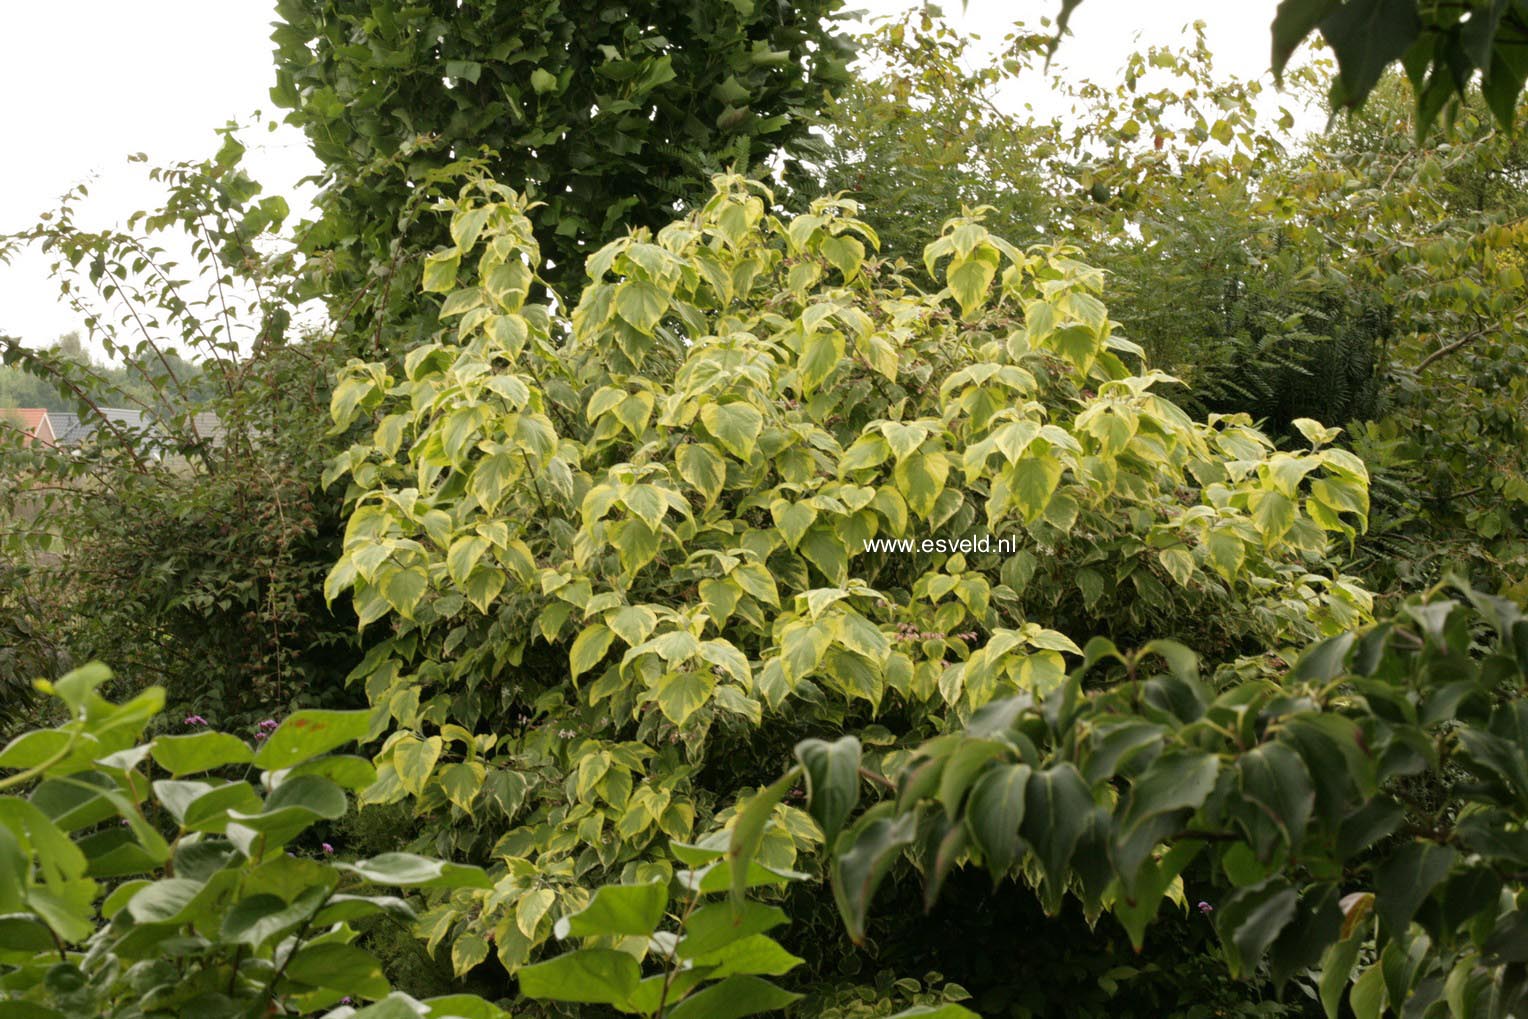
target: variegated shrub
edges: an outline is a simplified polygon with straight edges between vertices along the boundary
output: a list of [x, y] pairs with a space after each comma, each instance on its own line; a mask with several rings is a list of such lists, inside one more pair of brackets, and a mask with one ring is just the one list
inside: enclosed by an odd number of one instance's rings
[[[1332, 558], [1367, 523], [1367, 472], [1355, 456], [1328, 446], [1337, 430], [1302, 420], [1308, 448], [1281, 452], [1243, 416], [1194, 422], [1163, 393], [1174, 381], [1141, 365], [1139, 348], [1115, 333], [1100, 297], [1105, 279], [1059, 246], [1020, 250], [989, 232], [976, 211], [951, 221], [925, 258], [946, 289], [925, 294], [875, 256], [876, 238], [847, 199], [817, 201], [807, 214], [782, 218], [759, 183], [721, 177], [708, 204], [653, 236], [639, 231], [588, 258], [589, 283], [571, 314], [537, 280], [538, 252], [521, 197], [494, 182], [471, 183], [448, 207], [454, 246], [428, 256], [424, 286], [446, 295], [440, 333], [397, 365], [352, 363], [333, 395], [337, 430], [366, 418], [375, 430], [329, 468], [349, 485], [349, 529], [326, 595], [352, 597], [363, 624], [390, 628], [357, 673], [372, 703], [380, 777], [364, 801], [414, 800], [436, 849], [491, 865], [496, 885], [441, 901], [429, 921], [434, 944], [450, 937], [459, 970], [496, 954], [517, 969], [602, 880], [663, 873], [669, 844], [728, 822], [735, 790], [760, 783], [802, 736], [863, 731], [869, 770], [890, 772], [922, 738], [958, 727], [994, 697], [1059, 685], [1086, 637], [1173, 637], [1220, 656], [1302, 641], [1366, 621], [1371, 598]], [[784, 804], [762, 858], [785, 867], [820, 838], [807, 814]], [[922, 552], [922, 541], [991, 534], [1002, 551]], [[905, 553], [865, 547], [880, 539], [912, 541]]]

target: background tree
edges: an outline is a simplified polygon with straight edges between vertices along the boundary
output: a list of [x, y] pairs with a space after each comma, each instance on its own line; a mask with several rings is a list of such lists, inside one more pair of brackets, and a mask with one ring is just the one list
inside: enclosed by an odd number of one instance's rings
[[[1328, 92], [1333, 110], [1360, 108], [1391, 65], [1399, 62], [1413, 88], [1418, 136], [1425, 135], [1440, 113], [1448, 112], [1450, 121], [1468, 97], [1478, 74], [1481, 96], [1500, 127], [1511, 131], [1517, 119], [1519, 102], [1528, 76], [1528, 6], [1521, 0], [1467, 0], [1461, 3], [1438, 4], [1414, 0], [1281, 0], [1272, 25], [1272, 69], [1280, 75], [1301, 43], [1317, 32], [1337, 57], [1339, 71]], [[1066, 33], [1070, 15], [1083, 0], [1062, 0], [1054, 46]]]
[[[326, 443], [328, 385], [339, 359], [329, 337], [287, 332], [308, 283], [290, 243], [279, 240], [285, 202], [264, 196], [239, 168], [242, 149], [230, 134], [216, 159], [153, 171], [169, 190], [167, 207], [135, 220], [135, 228], [92, 232], [73, 224], [79, 190], [69, 193], [58, 213], [31, 230], [0, 239], [4, 251], [31, 244], [50, 252], [60, 293], [84, 317], [96, 345], [121, 363], [109, 369], [82, 357], [83, 344], [42, 351], [8, 340], [0, 352], [9, 366], [50, 385], [95, 432], [85, 445], [54, 449], [6, 441], [0, 449], [0, 555], [5, 561], [0, 602], [20, 616], [0, 665], [21, 685], [90, 657], [110, 658], [132, 669], [137, 682], [166, 686], [175, 708], [239, 727], [302, 705], [344, 702], [342, 681], [357, 657], [352, 620], [329, 613], [319, 593], [337, 541], [337, 506], [317, 485]], [[168, 229], [189, 235], [192, 263], [171, 267], [153, 235]], [[141, 428], [102, 412], [115, 406], [139, 411]], [[194, 363], [177, 355], [177, 347], [200, 355]]]
[[[818, 151], [812, 129], [827, 95], [847, 81], [848, 46], [831, 25], [842, 1], [710, 0], [694, 3], [537, 0], [527, 3], [386, 2], [362, 8], [337, 0], [283, 0], [277, 6], [275, 99], [306, 132], [324, 168], [320, 223], [307, 243], [335, 260], [341, 294], [371, 284], [409, 307], [420, 301], [418, 255], [448, 240], [436, 219], [404, 215], [416, 187], [459, 158], [485, 155], [490, 171], [543, 203], [533, 216], [548, 263], [546, 276], [576, 300], [585, 255], [629, 226], [660, 226], [685, 202], [703, 197], [709, 174], [724, 166], [758, 167]], [[430, 332], [430, 318], [400, 314], [400, 305], [384, 313], [384, 331], [402, 332], [404, 347]]]

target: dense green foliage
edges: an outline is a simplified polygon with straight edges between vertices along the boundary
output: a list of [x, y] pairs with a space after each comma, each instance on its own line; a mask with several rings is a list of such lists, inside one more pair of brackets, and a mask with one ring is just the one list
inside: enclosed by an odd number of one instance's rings
[[371, 893], [374, 886], [406, 889], [471, 887], [485, 882], [477, 869], [394, 852], [348, 863], [327, 859], [333, 848], [305, 833], [345, 815], [348, 790], [364, 788], [376, 775], [365, 759], [332, 753], [365, 733], [365, 712], [306, 711], [262, 726], [252, 743], [188, 717], [189, 732], [143, 738], [164, 704], [164, 691], [150, 686], [123, 704], [109, 703], [97, 691], [111, 676], [104, 667], [90, 664], [46, 686], [68, 721], [28, 732], [0, 751], [0, 792], [23, 788], [28, 795], [0, 795], [0, 979], [8, 1014], [44, 1019], [68, 1016], [195, 1016], [213, 1019], [311, 1013], [344, 1003], [385, 999], [388, 1009], [334, 1009], [328, 1016], [499, 1018], [505, 1013], [468, 994], [418, 1003], [391, 990], [378, 961], [356, 943], [351, 922], [379, 915], [407, 924], [414, 913], [405, 899]]
[[[1522, 1015], [1528, 554], [1523, 143], [1504, 130], [1499, 70], [1477, 101], [1464, 84], [1383, 74], [1413, 11], [1409, 1], [1286, 2], [1275, 33], [1292, 43], [1319, 22], [1339, 61], [1285, 68], [1294, 97], [1368, 98], [1324, 137], [1298, 139], [1259, 83], [1218, 72], [1202, 36], [1129, 57], [1117, 81], [1045, 80], [1074, 107], [1064, 119], [1012, 112], [1003, 96], [1041, 80], [1054, 38], [1019, 25], [990, 59], [925, 9], [869, 28], [855, 78], [830, 22], [837, 2], [347, 4], [294, 0], [278, 6], [276, 95], [325, 163], [318, 220], [296, 225], [241, 172], [235, 140], [208, 163], [162, 171], [167, 207], [102, 234], [76, 228], [77, 190], [51, 219], [0, 244], [41, 246], [109, 364], [6, 341], [6, 390], [58, 399], [101, 427], [77, 452], [24, 446], [0, 423], [0, 1015], [608, 1016], [732, 1019], [780, 1010], [821, 1019]], [[1426, 8], [1409, 69], [1515, 59], [1516, 0]], [[165, 229], [191, 236], [193, 259], [178, 267], [154, 242]], [[142, 409], [144, 435], [104, 419], [108, 405]], [[1378, 14], [1360, 54], [1344, 18]], [[1422, 145], [1444, 98], [1450, 135]]]
[[811, 130], [826, 93], [846, 80], [847, 46], [829, 24], [842, 0], [783, 3], [772, 0], [707, 0], [691, 3], [536, 0], [525, 3], [386, 2], [361, 6], [333, 0], [283, 0], [277, 6], [275, 99], [307, 133], [325, 169], [321, 221], [306, 243], [335, 261], [342, 284], [333, 301], [344, 308], [354, 287], [383, 287], [393, 301], [381, 327], [388, 340], [410, 325], [400, 343], [412, 344], [431, 328], [433, 309], [417, 319], [419, 255], [446, 239], [435, 219], [416, 220], [406, 212], [417, 186], [460, 158], [484, 155], [492, 173], [543, 203], [534, 216], [551, 277], [576, 291], [584, 254], [632, 226], [662, 226], [676, 206], [703, 194], [710, 174], [731, 164], [752, 169], [779, 152], [795, 158], [817, 150]]
[[[829, 184], [861, 197], [889, 255], [911, 259], [932, 236], [928, 204], [991, 194], [996, 218], [1039, 236], [1065, 235], [1080, 247], [1083, 259], [1111, 273], [1110, 311], [1152, 360], [1193, 387], [1179, 398], [1198, 412], [1245, 410], [1287, 436], [1297, 416], [1349, 425], [1348, 443], [1376, 473], [1374, 524], [1355, 565], [1382, 592], [1435, 583], [1450, 566], [1489, 588], [1518, 588], [1528, 577], [1524, 554], [1523, 371], [1521, 336], [1528, 325], [1521, 266], [1525, 185], [1524, 143], [1493, 129], [1483, 108], [1461, 108], [1450, 144], [1422, 149], [1412, 140], [1405, 81], [1391, 76], [1340, 130], [1296, 148], [1287, 136], [1292, 114], [1272, 124], [1260, 110], [1260, 86], [1216, 73], [1201, 38], [1182, 52], [1155, 48], [1128, 61], [1119, 84], [1053, 82], [1084, 114], [1073, 122], [1002, 112], [993, 97], [1035, 75], [1045, 38], [1018, 30], [998, 63], [974, 65], [970, 44], [925, 13], [879, 26], [866, 43], [889, 73], [857, 82], [834, 107], [836, 150], [824, 173]], [[1301, 69], [1289, 77], [1311, 87], [1321, 80], [1319, 70]]]
[[[138, 408], [162, 406], [152, 374], [165, 371], [163, 366], [142, 364], [132, 360], [119, 365], [97, 363], [83, 344], [79, 332], [70, 332], [60, 337], [46, 352], [59, 358], [74, 362], [90, 370], [91, 377], [100, 384], [102, 395], [110, 394], [116, 403]], [[64, 385], [50, 383], [45, 370], [40, 375], [17, 364], [0, 363], [0, 407], [44, 408], [53, 411], [72, 412], [78, 403], [77, 397]], [[206, 399], [215, 395], [197, 363], [186, 360], [172, 349], [163, 352], [165, 363], [183, 388], [196, 399]], [[6, 350], [14, 350], [12, 357], [21, 358], [23, 349], [18, 341], [8, 340]]]
[[[1157, 641], [1128, 656], [1099, 638], [1062, 687], [993, 702], [972, 718], [963, 735], [935, 738], [886, 776], [890, 794], [853, 820], [834, 844], [834, 891], [851, 932], [862, 932], [875, 886], [904, 849], [916, 857], [932, 901], [949, 869], [969, 855], [998, 877], [1021, 874], [1053, 912], [1073, 893], [1091, 916], [1110, 910], [1139, 946], [1169, 887], [1181, 882], [1214, 902], [1215, 925], [1233, 976], [1252, 973], [1266, 955], [1276, 985], [1320, 962], [1322, 1003], [1331, 1018], [1370, 934], [1377, 955], [1354, 983], [1349, 1000], [1356, 1015], [1378, 1014], [1387, 1002], [1420, 1013], [1446, 999], [1452, 1014], [1512, 1014], [1526, 993], [1519, 944], [1528, 921], [1517, 907], [1528, 849], [1510, 833], [1524, 794], [1528, 621], [1514, 603], [1464, 590], [1467, 601], [1436, 599], [1408, 604], [1396, 618], [1311, 647], [1281, 684], [1255, 679], [1214, 690], [1201, 680], [1194, 657], [1179, 645]], [[860, 743], [846, 736], [832, 744], [805, 743], [796, 748], [809, 793], [808, 807], [832, 841], [860, 799]], [[737, 852], [745, 831], [741, 821], [731, 843]]]
[[[325, 447], [327, 387], [337, 360], [330, 338], [287, 335], [304, 283], [289, 246], [273, 245], [286, 203], [264, 197], [239, 168], [240, 147], [231, 135], [216, 159], [155, 172], [171, 192], [166, 209], [123, 230], [85, 231], [73, 223], [84, 189], [73, 190], [56, 213], [30, 231], [0, 239], [1, 251], [33, 244], [50, 253], [60, 292], [84, 315], [96, 343], [123, 363], [103, 368], [68, 347], [38, 351], [6, 339], [0, 349], [9, 365], [62, 394], [95, 434], [80, 447], [21, 446], [17, 429], [0, 423], [6, 481], [0, 488], [0, 611], [19, 620], [0, 659], [0, 679], [21, 685], [72, 660], [109, 659], [137, 679], [164, 685], [177, 709], [205, 714], [228, 726], [249, 725], [272, 712], [342, 700], [341, 682], [355, 659], [353, 621], [330, 614], [319, 593], [339, 527], [337, 501], [324, 495], [312, 468]], [[194, 264], [176, 266], [153, 236], [179, 230], [193, 239]], [[141, 414], [142, 427], [107, 415], [101, 408], [125, 408]], [[190, 373], [175, 348], [201, 356]]]
[[[1007, 689], [1048, 690], [1063, 680], [1071, 632], [1174, 632], [1221, 649], [1299, 641], [1364, 621], [1370, 595], [1320, 562], [1331, 533], [1352, 538], [1365, 522], [1366, 473], [1354, 456], [1325, 446], [1336, 433], [1306, 420], [1307, 450], [1279, 453], [1243, 418], [1198, 425], [1152, 389], [1164, 377], [1127, 368], [1139, 350], [1111, 332], [1096, 273], [1055, 249], [1018, 250], [969, 219], [954, 219], [926, 256], [947, 286], [926, 294], [869, 258], [874, 237], [846, 201], [822, 201], [794, 220], [770, 217], [761, 187], [725, 177], [705, 208], [649, 237], [641, 231], [590, 258], [590, 281], [569, 322], [527, 300], [537, 253], [521, 197], [494, 184], [471, 185], [449, 207], [456, 246], [426, 260], [425, 285], [446, 293], [447, 332], [410, 352], [398, 376], [381, 363], [351, 365], [334, 392], [338, 428], [364, 412], [376, 431], [337, 459], [329, 474], [351, 479], [345, 553], [326, 586], [331, 598], [350, 588], [362, 625], [387, 617], [394, 628], [359, 671], [386, 739], [371, 802], [416, 797], [421, 814], [449, 810], [460, 824], [428, 837], [496, 864], [497, 886], [479, 904], [439, 910], [431, 940], [454, 934], [459, 969], [471, 967], [493, 946], [512, 970], [548, 935], [559, 904], [581, 903], [588, 884], [708, 825], [739, 780], [738, 758], [788, 747], [795, 732], [896, 720], [888, 745], [936, 732], [948, 711], [964, 718]], [[876, 550], [867, 542], [969, 538], [985, 531], [1011, 548]]]

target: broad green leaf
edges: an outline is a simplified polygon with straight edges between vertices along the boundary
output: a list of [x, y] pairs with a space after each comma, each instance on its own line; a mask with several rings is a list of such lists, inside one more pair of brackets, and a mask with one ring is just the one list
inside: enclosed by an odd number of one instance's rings
[[851, 282], [858, 273], [865, 256], [865, 247], [858, 239], [845, 235], [825, 237], [822, 241], [819, 250], [830, 263], [840, 270], [846, 283]]
[[990, 769], [981, 776], [971, 790], [965, 808], [964, 818], [973, 843], [982, 854], [985, 863], [995, 880], [1008, 873], [1018, 858], [1020, 845], [1019, 832], [1026, 808], [1026, 788], [1031, 772], [1030, 766], [1023, 764], [1008, 764]]
[[845, 736], [831, 743], [814, 739], [797, 743], [795, 755], [802, 766], [806, 780], [807, 808], [823, 831], [826, 845], [831, 848], [844, 822], [859, 803], [861, 746], [859, 740], [852, 736]]
[[880, 882], [902, 851], [916, 840], [916, 817], [912, 814], [889, 816], [883, 811], [865, 815], [843, 835], [832, 865], [832, 879], [834, 895], [851, 938], [857, 945], [863, 942], [869, 904]]
[[1265, 953], [1286, 925], [1293, 919], [1298, 901], [1297, 891], [1280, 879], [1258, 886], [1240, 889], [1216, 911], [1216, 925], [1224, 944], [1232, 949], [1228, 954], [1232, 976], [1240, 978], [1253, 972]]
[[996, 274], [996, 265], [994, 261], [980, 256], [967, 259], [958, 259], [952, 262], [947, 274], [947, 282], [960, 305], [963, 316], [969, 318], [982, 306]]
[[1276, 76], [1281, 76], [1284, 68], [1292, 54], [1321, 21], [1341, 5], [1342, 0], [1280, 0], [1272, 26], [1273, 45], [1272, 66]]
[[0, 768], [19, 770], [34, 768], [54, 761], [63, 766], [72, 765], [75, 760], [90, 761], [100, 752], [97, 740], [89, 734], [72, 734], [56, 729], [26, 731], [14, 739], [0, 752]]
[[1353, 968], [1363, 944], [1361, 937], [1352, 937], [1335, 943], [1327, 947], [1321, 961], [1319, 988], [1320, 1001], [1328, 1019], [1338, 1019], [1342, 992], [1348, 987]]
[[635, 958], [624, 952], [608, 949], [579, 949], [545, 961], [521, 968], [518, 972], [521, 993], [530, 998], [576, 1003], [605, 1004], [621, 1007], [635, 994], [641, 981], [640, 969]]
[[776, 526], [784, 537], [789, 548], [795, 549], [808, 529], [815, 521], [818, 515], [816, 509], [805, 503], [792, 503], [786, 500], [781, 499], [773, 501], [770, 510]]
[[679, 447], [675, 458], [681, 477], [705, 496], [707, 506], [713, 504], [722, 491], [726, 477], [725, 462], [708, 446], [702, 443], [687, 443]]
[[[434, 1019], [510, 1019], [510, 1014], [472, 994], [456, 994], [433, 997], [424, 1000], [422, 1004], [429, 1009], [428, 1015]], [[370, 1019], [358, 1013], [355, 1019]]]
[[439, 768], [435, 775], [442, 791], [450, 802], [468, 814], [472, 813], [471, 807], [475, 799], [482, 790], [486, 772], [484, 765], [477, 761], [449, 763]]
[[1421, 842], [1414, 842], [1400, 848], [1378, 867], [1374, 876], [1375, 910], [1382, 928], [1391, 937], [1402, 937], [1421, 904], [1446, 877], [1458, 856], [1458, 851], [1451, 847]]
[[448, 571], [454, 583], [464, 587], [474, 568], [491, 545], [487, 539], [477, 535], [467, 535], [458, 538], [452, 543], [446, 558]]
[[297, 950], [287, 963], [285, 975], [289, 979], [366, 998], [379, 998], [388, 994], [390, 987], [382, 972], [381, 963], [368, 952], [353, 945], [325, 942], [306, 945]]
[[1133, 891], [1136, 871], [1157, 844], [1173, 834], [1186, 817], [1201, 806], [1214, 788], [1219, 772], [1219, 758], [1212, 754], [1172, 751], [1157, 758], [1131, 786], [1129, 800], [1116, 825], [1114, 855], [1126, 891]]
[[404, 924], [411, 924], [418, 918], [414, 910], [404, 899], [391, 896], [369, 896], [345, 894], [331, 894], [312, 921], [316, 927], [324, 927], [336, 923], [380, 915], [384, 915]]
[[259, 893], [240, 899], [224, 916], [221, 931], [221, 939], [258, 950], [274, 936], [283, 935], [313, 921], [329, 892], [329, 888], [320, 886], [304, 892], [289, 904], [279, 896], [267, 893]]
[[335, 866], [352, 873], [371, 883], [398, 887], [421, 888], [489, 888], [491, 883], [481, 868], [456, 864], [405, 853], [391, 852], [353, 863], [337, 862]]
[[729, 451], [741, 460], [749, 460], [763, 425], [763, 416], [753, 405], [743, 402], [733, 402], [724, 404], [710, 403], [701, 408], [700, 418], [707, 431]]
[[1404, 55], [1416, 39], [1422, 28], [1414, 0], [1349, 0], [1325, 16], [1320, 23], [1322, 35], [1337, 56], [1342, 95], [1349, 105], [1357, 105], [1369, 94], [1388, 65]]
[[460, 249], [454, 247], [435, 252], [426, 257], [423, 270], [422, 287], [426, 292], [441, 293], [448, 292], [454, 287], [461, 254]]
[[613, 611], [605, 616], [605, 624], [618, 636], [630, 646], [634, 647], [646, 641], [657, 625], [657, 616], [651, 608], [641, 605], [627, 605]]
[[390, 571], [383, 570], [381, 587], [384, 598], [393, 609], [406, 618], [412, 619], [415, 610], [429, 586], [429, 576], [421, 569], [409, 568]]
[[490, 949], [489, 941], [481, 935], [469, 930], [457, 936], [452, 945], [451, 952], [451, 959], [453, 971], [457, 976], [461, 977], [484, 961], [488, 956]]
[[1038, 520], [1056, 492], [1063, 470], [1061, 463], [1053, 457], [1047, 454], [1026, 457], [1014, 465], [1009, 474], [1009, 486], [1013, 503], [1019, 510], [1027, 522]]
[[628, 323], [642, 333], [651, 334], [669, 307], [670, 296], [653, 283], [643, 280], [629, 280], [619, 285], [616, 290], [615, 305], [617, 313]]
[[554, 927], [557, 938], [608, 935], [646, 936], [653, 933], [662, 921], [669, 899], [664, 884], [652, 882], [644, 884], [605, 885], [599, 888], [586, 906], [582, 910], [559, 919]]
[[570, 678], [575, 680], [581, 675], [593, 669], [603, 658], [613, 641], [616, 634], [604, 623], [593, 623], [583, 629], [574, 641], [569, 652], [569, 662]]
[[789, 770], [778, 780], [757, 792], [736, 816], [727, 849], [727, 858], [733, 870], [733, 884], [731, 898], [734, 909], [741, 909], [744, 902], [748, 879], [748, 865], [754, 862], [762, 842], [765, 829], [776, 807], [801, 775], [799, 766]]
[[740, 1019], [747, 1016], [779, 1010], [800, 999], [802, 995], [784, 990], [757, 976], [747, 975], [732, 975], [716, 984], [692, 994], [666, 1013], [672, 1019]]
[[370, 727], [370, 712], [366, 710], [346, 711], [309, 709], [296, 712], [286, 718], [254, 755], [254, 766], [268, 771], [289, 768], [351, 742], [364, 740]]
[[392, 764], [399, 780], [408, 791], [417, 796], [421, 795], [432, 774], [443, 750], [443, 742], [440, 736], [431, 736], [427, 740], [408, 735], [393, 746], [391, 758]]
[[708, 673], [696, 671], [673, 671], [663, 674], [653, 689], [653, 699], [665, 716], [676, 726], [682, 726], [688, 718], [707, 703], [716, 685], [716, 678]]
[[557, 895], [554, 889], [544, 887], [531, 890], [520, 897], [514, 908], [514, 918], [515, 926], [522, 935], [529, 939], [535, 940], [542, 920], [555, 902]]
[[1256, 497], [1253, 505], [1252, 518], [1262, 535], [1266, 546], [1272, 546], [1285, 536], [1294, 523], [1296, 516], [1294, 502], [1288, 497], [1276, 491], [1262, 491]]
[[230, 734], [219, 732], [207, 731], [185, 735], [169, 735], [157, 737], [151, 745], [151, 754], [156, 763], [175, 776], [195, 774], [227, 765], [249, 763], [255, 754], [246, 742]]
[[[1242, 792], [1248, 802], [1257, 806], [1268, 822], [1277, 828], [1286, 844], [1292, 849], [1299, 848], [1315, 803], [1314, 787], [1304, 761], [1292, 748], [1280, 742], [1265, 742], [1240, 757], [1237, 764]], [[1262, 856], [1267, 857], [1269, 853], [1258, 847]]]
[[1381, 1019], [1389, 999], [1382, 966], [1378, 961], [1368, 967], [1362, 975], [1352, 984], [1349, 995], [1349, 1002], [1356, 1019]]
[[690, 914], [683, 924], [684, 935], [677, 944], [676, 953], [680, 958], [691, 959], [711, 954], [740, 939], [761, 933], [774, 927], [788, 922], [788, 917], [780, 908], [746, 900], [739, 906], [729, 902], [719, 902], [702, 906]]
[[266, 850], [277, 848], [318, 820], [337, 820], [348, 812], [348, 804], [344, 792], [336, 783], [318, 775], [302, 775], [287, 780], [268, 796], [260, 812], [227, 811], [228, 821], [258, 833]]
[[1090, 790], [1074, 766], [1069, 761], [1031, 774], [1026, 784], [1021, 834], [1032, 847], [1042, 864], [1045, 876], [1047, 913], [1053, 913], [1059, 905], [1066, 883], [1070, 858], [1082, 833], [1093, 804]]
[[698, 968], [710, 969], [709, 977], [719, 978], [735, 974], [748, 974], [778, 976], [790, 971], [805, 960], [787, 951], [768, 935], [754, 934], [731, 941], [716, 951], [692, 957], [691, 962]]
[[187, 909], [205, 887], [204, 882], [183, 878], [165, 878], [143, 887], [127, 902], [126, 909], [136, 923], [170, 923], [179, 922]]
[[924, 425], [915, 423], [883, 422], [879, 428], [897, 462], [901, 463], [918, 451], [929, 436], [929, 429]]
[[538, 94], [551, 92], [556, 89], [558, 82], [557, 77], [544, 69], [539, 67], [532, 70], [530, 77], [533, 90]]
[[802, 341], [802, 352], [798, 363], [803, 393], [810, 394], [821, 386], [832, 374], [843, 359], [845, 347], [844, 335], [836, 330], [809, 332]]

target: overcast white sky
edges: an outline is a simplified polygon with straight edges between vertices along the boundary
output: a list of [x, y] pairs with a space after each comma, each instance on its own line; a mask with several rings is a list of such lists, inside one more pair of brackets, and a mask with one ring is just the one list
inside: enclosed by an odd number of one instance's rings
[[[275, 115], [267, 93], [272, 81], [270, 33], [274, 4], [265, 0], [59, 0], [7, 5], [5, 43], [0, 50], [0, 134], [6, 141], [0, 163], [0, 233], [23, 229], [74, 183], [93, 177], [91, 200], [79, 222], [100, 229], [154, 203], [156, 194], [139, 165], [126, 163], [128, 153], [145, 152], [151, 164], [208, 157], [217, 146], [213, 130], [232, 119], [247, 120], [257, 109]], [[1086, 0], [1073, 18], [1074, 37], [1063, 44], [1056, 64], [1096, 78], [1111, 75], [1137, 46], [1178, 41], [1191, 21], [1204, 19], [1219, 70], [1249, 77], [1268, 68], [1269, 25], [1278, 0]], [[0, 269], [0, 332], [40, 345], [81, 324], [46, 277], [47, 259], [28, 256]], [[274, 133], [246, 132], [252, 171], [268, 188], [294, 197], [295, 182], [316, 168], [299, 132], [284, 126]], [[1057, 11], [1059, 0], [970, 0], [963, 12], [957, 0], [944, 6], [956, 25], [996, 43], [1016, 17], [1036, 22]], [[906, 0], [849, 0], [848, 6], [883, 15], [916, 6]]]

